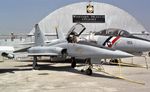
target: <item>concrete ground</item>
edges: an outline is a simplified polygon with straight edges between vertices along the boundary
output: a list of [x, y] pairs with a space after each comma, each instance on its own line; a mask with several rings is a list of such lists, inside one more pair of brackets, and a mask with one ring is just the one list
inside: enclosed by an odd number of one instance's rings
[[[103, 65], [105, 71], [117, 76], [122, 76], [126, 78], [126, 80], [120, 79], [109, 75], [102, 72], [99, 72], [95, 70], [93, 70], [93, 75], [91, 76], [86, 75], [86, 74], [79, 71], [77, 70], [80, 68], [72, 69], [70, 68], [70, 64], [68, 63], [56, 63], [40, 62], [40, 66], [39, 70], [32, 70], [32, 65], [31, 67], [32, 62], [24, 62], [8, 60], [4, 62], [0, 62], [0, 92], [130, 92], [149, 92], [150, 88], [150, 69], [135, 67], [127, 67], [119, 66], [111, 65], [113, 66], [107, 65]], [[144, 58], [140, 57], [136, 57], [135, 59], [134, 57], [134, 63], [137, 63], [145, 67], [145, 63]], [[124, 62], [131, 62], [131, 58], [127, 59], [124, 59]], [[150, 66], [150, 57], [146, 60], [148, 61], [148, 65]], [[145, 85], [138, 84], [138, 82], [143, 83], [145, 83]]]

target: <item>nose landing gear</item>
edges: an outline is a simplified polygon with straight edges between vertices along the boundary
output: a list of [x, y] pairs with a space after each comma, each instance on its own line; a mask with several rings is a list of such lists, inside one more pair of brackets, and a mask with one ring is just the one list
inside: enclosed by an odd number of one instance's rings
[[76, 62], [75, 57], [72, 57], [71, 59], [72, 63], [71, 61], [71, 67], [74, 68], [76, 67]]

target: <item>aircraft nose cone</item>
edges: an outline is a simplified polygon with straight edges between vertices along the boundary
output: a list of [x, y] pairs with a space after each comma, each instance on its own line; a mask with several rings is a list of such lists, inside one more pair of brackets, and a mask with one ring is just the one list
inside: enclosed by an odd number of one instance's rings
[[118, 50], [111, 51], [107, 50], [106, 52], [105, 50], [105, 56], [103, 57], [110, 58], [120, 58], [133, 57], [133, 55], [126, 52], [125, 52]]
[[145, 49], [146, 47], [149, 51], [150, 49], [150, 42], [145, 42]]
[[129, 53], [117, 50], [114, 52], [117, 54], [114, 54], [121, 58], [128, 57], [133, 57], [135, 55], [129, 54]]
[[137, 41], [135, 47], [137, 50], [142, 52], [146, 51], [150, 51], [150, 42], [146, 41]]

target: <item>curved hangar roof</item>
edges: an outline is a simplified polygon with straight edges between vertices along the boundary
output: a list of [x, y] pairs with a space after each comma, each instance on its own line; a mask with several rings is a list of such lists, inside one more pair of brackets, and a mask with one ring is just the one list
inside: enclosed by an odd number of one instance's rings
[[[60, 30], [64, 32], [65, 33], [67, 33], [72, 26], [78, 22], [82, 23], [86, 28], [85, 32], [96, 31], [97, 31], [108, 28], [114, 28], [123, 29], [128, 31], [132, 33], [142, 33], [140, 32], [145, 31], [147, 32], [145, 28], [132, 16], [123, 10], [115, 6], [108, 4], [104, 3], [92, 2], [81, 2], [79, 3], [71, 4], [58, 9], [51, 13], [49, 15], [39, 22], [39, 25], [42, 31], [45, 31], [45, 33], [56, 33], [56, 28], [57, 26], [59, 31]], [[35, 29], [31, 30], [34, 31], [34, 30]]]

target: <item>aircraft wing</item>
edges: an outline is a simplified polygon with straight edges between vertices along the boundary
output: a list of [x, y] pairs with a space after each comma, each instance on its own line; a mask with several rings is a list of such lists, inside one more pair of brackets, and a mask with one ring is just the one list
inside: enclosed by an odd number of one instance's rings
[[58, 53], [29, 53], [28, 56], [58, 56]]
[[[36, 43], [34, 42], [27, 42], [23, 43], [20, 43], [20, 45], [34, 45]], [[45, 41], [45, 43], [51, 43], [51, 41]]]
[[20, 45], [33, 45], [35, 43], [33, 42], [27, 42], [23, 43], [18, 44]]
[[14, 53], [21, 52], [27, 52], [28, 49], [32, 47], [27, 47], [17, 50], [15, 50]]

